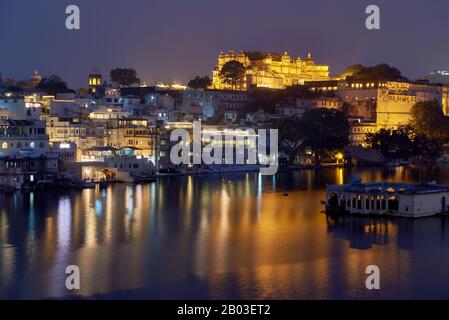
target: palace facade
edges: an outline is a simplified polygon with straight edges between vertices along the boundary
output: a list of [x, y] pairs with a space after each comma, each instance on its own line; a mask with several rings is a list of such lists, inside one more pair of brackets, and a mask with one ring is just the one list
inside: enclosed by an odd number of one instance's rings
[[[329, 80], [329, 66], [316, 64], [309, 53], [307, 58], [303, 60], [299, 57], [295, 59], [290, 57], [286, 51], [283, 55], [275, 53], [274, 54], [258, 52], [242, 52], [238, 53], [231, 51], [227, 53], [220, 53], [218, 57], [218, 64], [213, 71], [213, 87], [216, 89], [228, 89], [247, 90], [251, 87], [257, 87], [275, 89], [283, 89], [289, 86], [296, 85], [301, 85], [308, 81]], [[220, 76], [220, 72], [224, 65], [230, 61], [239, 61], [246, 69], [245, 77], [240, 84], [236, 88], [232, 88], [221, 80]]]

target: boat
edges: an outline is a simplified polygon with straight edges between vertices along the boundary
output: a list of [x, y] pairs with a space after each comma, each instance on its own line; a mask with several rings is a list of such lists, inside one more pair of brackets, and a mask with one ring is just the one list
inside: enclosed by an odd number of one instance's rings
[[96, 186], [95, 182], [91, 180], [84, 180], [81, 185], [82, 188], [95, 188]]
[[151, 175], [140, 175], [134, 174], [133, 177], [134, 181], [132, 182], [137, 183], [145, 183], [154, 182], [156, 181], [156, 177]]

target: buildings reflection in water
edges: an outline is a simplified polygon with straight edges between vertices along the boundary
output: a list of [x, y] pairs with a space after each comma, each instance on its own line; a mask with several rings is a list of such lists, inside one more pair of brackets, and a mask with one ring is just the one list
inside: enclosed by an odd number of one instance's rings
[[[174, 298], [292, 298], [357, 297], [364, 294], [349, 288], [363, 286], [360, 278], [367, 263], [382, 261], [384, 267], [396, 268], [391, 274], [399, 277], [401, 284], [418, 266], [412, 266], [430, 251], [449, 260], [448, 220], [439, 218], [418, 220], [380, 218], [328, 217], [322, 213], [326, 184], [344, 183], [351, 174], [358, 174], [366, 181], [416, 181], [419, 176], [416, 168], [389, 170], [370, 168], [350, 171], [340, 168], [281, 173], [274, 177], [265, 177], [252, 173], [167, 178], [151, 184], [134, 186], [121, 184], [78, 192], [17, 193], [0, 195], [0, 297], [26, 298], [37, 297], [61, 297], [71, 294], [65, 290], [65, 267], [70, 264], [79, 265], [81, 272], [81, 289], [77, 294], [87, 296], [100, 294], [109, 297]], [[423, 170], [428, 176], [449, 184], [449, 167], [431, 167]], [[398, 293], [393, 285], [388, 294]], [[441, 273], [441, 281], [449, 280]]]
[[362, 249], [368, 249], [375, 245], [381, 246], [383, 245], [387, 245], [389, 241], [389, 233], [396, 233], [398, 229], [392, 230], [393, 226], [389, 224], [388, 220], [381, 218], [373, 218], [355, 217], [347, 215], [344, 216], [328, 215], [326, 219], [329, 233], [333, 233], [345, 239], [349, 242], [351, 248]]
[[[398, 248], [408, 250], [412, 250], [419, 246], [425, 246], [431, 243], [431, 247], [438, 246], [449, 247], [449, 217], [433, 217], [417, 220], [405, 218], [386, 218], [366, 217], [343, 215], [345, 216], [327, 215], [326, 220], [329, 233], [334, 234], [347, 240], [351, 248], [360, 249], [369, 249], [374, 245], [381, 246], [388, 245], [391, 238], [397, 241]], [[409, 241], [413, 239], [416, 241]]]

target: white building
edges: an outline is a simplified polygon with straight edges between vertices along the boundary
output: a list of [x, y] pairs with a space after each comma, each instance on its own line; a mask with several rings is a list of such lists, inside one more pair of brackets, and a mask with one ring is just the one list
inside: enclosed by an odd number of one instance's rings
[[154, 164], [146, 158], [136, 155], [135, 152], [137, 148], [127, 147], [121, 149], [108, 146], [106, 147], [94, 147], [83, 152], [83, 161], [70, 163], [69, 168], [69, 172], [79, 179], [85, 180], [106, 181], [117, 181], [130, 183], [144, 181], [152, 177], [156, 172]]
[[34, 104], [26, 103], [23, 97], [9, 97], [3, 96], [5, 97], [0, 97], [0, 109], [4, 115], [6, 117], [10, 119], [25, 120], [25, 119], [32, 120], [39, 120], [41, 115], [42, 109], [40, 104]]
[[58, 176], [58, 156], [49, 151], [49, 139], [45, 132], [45, 125], [42, 121], [20, 120], [0, 120], [0, 189], [20, 189], [31, 188], [35, 185], [43, 181], [50, 181]]
[[75, 94], [71, 93], [67, 93], [63, 94], [58, 94], [54, 100], [50, 102], [50, 116], [56, 116], [66, 118], [89, 114], [96, 106], [96, 102], [93, 100], [86, 97], [85, 98], [75, 97]]
[[217, 103], [212, 92], [199, 89], [190, 89], [188, 90], [184, 90], [183, 93], [182, 103], [181, 110], [184, 114], [190, 114], [199, 117], [203, 116], [207, 118], [211, 118], [215, 115], [215, 111], [217, 107], [214, 103]]
[[361, 179], [354, 176], [349, 184], [327, 186], [326, 205], [328, 212], [342, 212], [359, 215], [391, 215], [415, 218], [435, 215], [447, 213], [449, 208], [449, 186], [438, 185], [433, 183], [421, 184], [414, 184], [379, 182], [361, 184]]

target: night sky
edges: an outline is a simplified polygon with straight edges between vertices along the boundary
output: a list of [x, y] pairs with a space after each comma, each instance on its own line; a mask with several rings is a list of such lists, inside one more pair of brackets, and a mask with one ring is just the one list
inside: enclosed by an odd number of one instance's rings
[[[290, 55], [304, 58], [309, 50], [316, 62], [330, 65], [332, 74], [342, 71], [346, 65], [358, 63], [370, 65], [385, 62], [397, 67], [409, 78], [418, 78], [440, 68], [449, 69], [449, 0], [419, 0], [308, 0], [117, 0], [0, 0], [0, 71], [4, 78], [11, 77], [18, 79], [29, 78], [35, 68], [39, 69], [43, 75], [59, 74], [75, 89], [86, 85], [87, 74], [94, 65], [105, 75], [114, 67], [134, 67], [142, 78], [149, 83], [159, 80], [169, 82], [174, 80], [184, 82], [196, 75], [210, 74], [216, 63], [216, 56], [221, 51], [233, 50], [288, 51]], [[370, 4], [378, 4], [381, 10], [381, 31], [368, 31], [365, 27], [365, 7]], [[70, 4], [79, 5], [81, 10], [81, 31], [70, 31], [65, 28], [65, 7]]]

